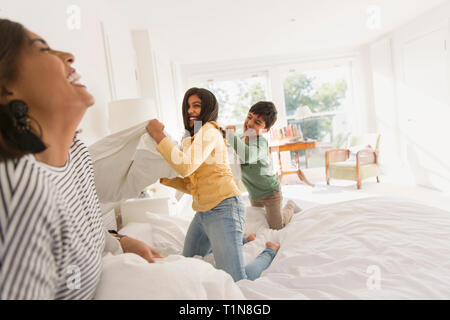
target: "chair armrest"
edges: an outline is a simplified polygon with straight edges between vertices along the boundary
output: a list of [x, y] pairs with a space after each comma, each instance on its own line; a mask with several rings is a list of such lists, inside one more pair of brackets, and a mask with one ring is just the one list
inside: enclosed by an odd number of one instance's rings
[[348, 160], [350, 155], [350, 150], [346, 149], [333, 149], [331, 150], [330, 150], [325, 153], [326, 161], [326, 166], [327, 168], [329, 164], [335, 162], [342, 162]]
[[368, 148], [367, 149], [363, 149], [357, 152], [356, 158], [357, 166], [357, 167], [362, 165], [369, 164], [377, 164], [378, 166], [378, 151]]

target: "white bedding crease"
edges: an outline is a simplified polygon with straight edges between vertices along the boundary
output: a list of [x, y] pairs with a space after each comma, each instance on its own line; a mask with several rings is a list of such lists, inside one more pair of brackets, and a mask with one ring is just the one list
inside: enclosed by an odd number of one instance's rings
[[268, 228], [263, 209], [247, 207], [245, 232], [256, 232], [256, 240], [244, 245], [244, 259], [249, 263], [263, 248], [267, 240], [278, 241], [282, 245], [270, 267], [256, 281], [242, 280], [233, 284], [231, 277], [222, 271], [214, 269], [212, 255], [202, 259], [184, 258], [179, 255], [190, 220], [147, 212], [139, 223], [130, 223], [120, 231], [144, 241], [170, 256], [153, 265], [134, 255], [105, 256], [102, 277], [97, 295], [98, 299], [329, 299], [450, 299], [450, 212], [438, 209], [407, 199], [388, 197], [377, 197], [317, 206], [298, 213], [284, 229], [276, 231]]

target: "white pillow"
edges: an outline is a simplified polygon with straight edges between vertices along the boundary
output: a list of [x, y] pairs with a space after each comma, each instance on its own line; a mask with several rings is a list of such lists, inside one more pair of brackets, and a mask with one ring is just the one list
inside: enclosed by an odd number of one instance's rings
[[220, 300], [224, 299], [228, 300], [245, 299], [243, 294], [230, 275], [223, 271], [214, 268], [210, 263], [194, 258], [188, 258], [178, 255], [173, 255], [163, 259], [159, 259], [154, 263], [149, 263], [138, 255], [128, 253], [117, 255], [107, 254], [103, 259], [103, 263], [101, 279], [97, 289], [95, 299], [100, 300], [163, 300], [209, 300], [213, 299]]
[[358, 145], [350, 147], [349, 146], [350, 153], [349, 160], [357, 161], [356, 160], [356, 156], [359, 151], [364, 149], [371, 148], [371, 146], [369, 145]]
[[159, 181], [159, 179], [165, 177], [172, 178], [177, 176], [177, 174], [159, 153], [156, 149], [156, 143], [146, 132], [145, 126], [147, 121], [138, 125], [106, 137], [97, 142], [88, 148], [92, 158], [94, 170], [95, 183], [99, 200], [102, 204], [115, 203], [127, 199], [138, 197], [142, 189]]

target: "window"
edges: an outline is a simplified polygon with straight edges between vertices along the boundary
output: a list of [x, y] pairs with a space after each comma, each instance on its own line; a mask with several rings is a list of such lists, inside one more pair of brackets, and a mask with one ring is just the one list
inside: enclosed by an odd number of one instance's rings
[[219, 103], [219, 117], [218, 121], [222, 126], [231, 125], [235, 125], [237, 129], [237, 134], [242, 134], [242, 126], [247, 115], [248, 111], [253, 104], [259, 101], [268, 99], [267, 90], [267, 81], [265, 76], [254, 76], [246, 78], [234, 80], [224, 80], [220, 81], [210, 80], [199, 84], [198, 86], [209, 90], [214, 93]]
[[[300, 127], [305, 137], [315, 140], [324, 147], [332, 148], [339, 148], [345, 146], [348, 137], [351, 131], [351, 123], [349, 115], [350, 102], [349, 81], [348, 76], [350, 72], [349, 66], [331, 68], [301, 72], [293, 70], [286, 75], [283, 84], [287, 119], [287, 123], [297, 125]], [[318, 150], [309, 150], [308, 159], [302, 160], [307, 162], [308, 167], [319, 167], [324, 166], [324, 151]], [[295, 115], [300, 106], [308, 106], [313, 115], [305, 119], [301, 119]], [[300, 155], [306, 155], [303, 150]]]
[[[324, 154], [327, 149], [344, 147], [352, 130], [352, 119], [354, 119], [352, 92], [352, 59], [338, 59], [316, 62], [306, 62], [298, 66], [296, 70], [288, 70], [293, 67], [286, 65], [258, 66], [259, 70], [247, 71], [238, 70], [242, 65], [238, 64], [232, 68], [213, 64], [204, 70], [198, 69], [195, 75], [189, 76], [189, 85], [207, 88], [216, 95], [220, 105], [218, 121], [220, 126], [232, 125], [236, 126], [238, 134], [242, 134], [242, 125], [251, 106], [260, 100], [273, 101], [278, 108], [278, 119], [276, 127], [283, 127], [290, 123], [297, 126], [307, 138], [316, 140], [317, 148], [306, 151], [300, 151], [301, 166], [314, 167], [322, 167], [326, 164]], [[300, 106], [309, 106], [313, 116], [303, 119], [295, 115]], [[282, 155], [283, 162], [289, 162], [287, 155]], [[217, 70], [213, 75], [210, 70]], [[291, 154], [291, 160], [296, 158]]]

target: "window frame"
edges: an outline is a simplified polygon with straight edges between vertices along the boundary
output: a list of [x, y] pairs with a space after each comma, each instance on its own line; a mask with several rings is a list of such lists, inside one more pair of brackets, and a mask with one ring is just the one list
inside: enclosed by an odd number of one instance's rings
[[264, 76], [266, 79], [267, 99], [274, 102], [278, 109], [278, 119], [273, 128], [286, 126], [288, 123], [288, 118], [286, 114], [283, 80], [285, 76], [290, 70], [294, 69], [299, 72], [305, 72], [336, 67], [347, 66], [347, 74], [349, 95], [348, 96], [350, 106], [349, 111], [356, 112], [354, 118], [356, 117], [358, 112], [355, 108], [354, 77], [355, 68], [354, 65], [361, 53], [349, 50], [351, 51], [336, 53], [329, 55], [321, 55], [291, 56], [281, 57], [245, 59], [241, 60], [216, 62], [187, 66], [183, 68], [185, 73], [184, 79], [185, 89], [192, 87], [201, 82], [235, 80], [241, 78], [246, 78], [254, 76]]
[[[190, 87], [194, 87], [201, 83], [215, 82], [232, 81], [237, 81], [250, 79], [255, 78], [263, 78], [266, 92], [266, 96], [267, 100], [271, 101], [272, 97], [270, 87], [270, 82], [269, 75], [268, 71], [261, 70], [255, 71], [229, 72], [212, 73], [208, 76], [204, 74], [192, 75], [188, 78], [188, 82]], [[237, 127], [242, 125], [242, 123], [227, 123], [227, 125], [233, 125]]]
[[289, 116], [287, 115], [287, 111], [285, 103], [284, 84], [285, 79], [290, 75], [296, 73], [304, 73], [337, 68], [344, 68], [347, 84], [348, 85], [346, 97], [343, 103], [343, 107], [333, 111], [315, 113], [309, 118], [314, 118], [319, 119], [326, 116], [335, 116], [341, 114], [347, 114], [347, 117], [352, 120], [352, 127], [353, 125], [353, 119], [351, 115], [355, 107], [354, 103], [353, 76], [353, 59], [346, 59], [344, 60], [326, 61], [311, 63], [297, 64], [286, 66], [280, 70], [283, 90], [283, 96], [284, 118], [281, 126], [287, 126], [290, 120], [296, 120], [295, 115]]

